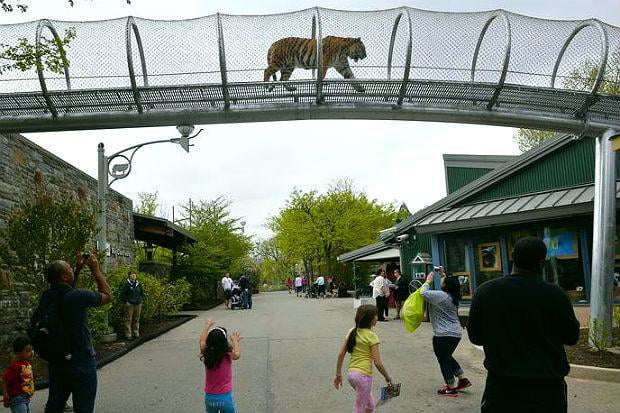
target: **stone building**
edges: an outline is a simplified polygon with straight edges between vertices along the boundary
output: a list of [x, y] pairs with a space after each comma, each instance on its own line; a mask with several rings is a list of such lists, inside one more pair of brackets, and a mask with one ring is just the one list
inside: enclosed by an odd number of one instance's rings
[[[35, 189], [35, 174], [39, 173], [47, 190], [52, 191], [81, 191], [80, 196], [85, 197], [92, 205], [96, 205], [97, 193], [97, 180], [65, 161], [18, 134], [0, 134], [0, 228], [4, 227], [10, 212], [20, 204], [20, 200]], [[108, 260], [108, 271], [121, 266], [134, 264], [135, 248], [132, 200], [111, 189], [108, 197], [107, 228], [107, 237], [109, 245]], [[30, 303], [26, 291], [1, 291], [8, 284], [6, 274], [0, 281], [0, 307], [2, 326], [0, 330], [0, 350], [6, 350], [18, 330], [23, 329], [28, 320]]]

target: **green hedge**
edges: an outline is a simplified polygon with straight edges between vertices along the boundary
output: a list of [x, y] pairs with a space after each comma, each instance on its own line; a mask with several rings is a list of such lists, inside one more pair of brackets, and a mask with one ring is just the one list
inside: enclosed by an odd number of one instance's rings
[[[142, 307], [141, 322], [146, 322], [163, 319], [169, 314], [178, 312], [183, 305], [190, 302], [192, 286], [183, 278], [170, 282], [145, 273], [137, 272], [139, 281], [142, 285], [146, 296]], [[120, 268], [108, 274], [107, 278], [113, 293], [113, 300], [111, 304], [101, 307], [90, 309], [89, 314], [89, 320], [91, 331], [95, 337], [105, 333], [105, 314], [108, 313], [109, 323], [118, 333], [124, 331], [124, 316], [123, 304], [120, 300], [120, 288], [127, 278], [129, 268]]]

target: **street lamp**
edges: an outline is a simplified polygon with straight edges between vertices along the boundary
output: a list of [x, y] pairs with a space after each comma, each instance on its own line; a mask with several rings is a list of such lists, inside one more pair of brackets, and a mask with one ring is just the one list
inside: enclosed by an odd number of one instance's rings
[[[108, 157], [105, 154], [105, 148], [103, 143], [99, 143], [98, 148], [98, 182], [97, 199], [98, 203], [97, 220], [98, 232], [96, 240], [97, 251], [105, 251], [105, 256], [101, 264], [105, 273], [107, 269], [107, 259], [108, 253], [111, 257], [111, 249], [108, 251], [107, 238], [107, 197], [109, 187], [117, 180], [126, 178], [131, 172], [132, 168], [132, 161], [135, 154], [139, 149], [145, 146], [160, 143], [178, 143], [185, 151], [189, 153], [189, 147], [193, 145], [188, 142], [202, 132], [201, 128], [195, 135], [190, 136], [194, 129], [194, 125], [180, 125], [176, 127], [181, 136], [180, 138], [175, 138], [152, 141], [132, 146], [119, 151]], [[107, 328], [108, 334], [102, 338], [103, 342], [107, 340], [112, 341], [116, 339], [115, 335]], [[105, 324], [108, 325], [107, 314], [106, 315]], [[132, 151], [128, 156], [123, 153]], [[109, 182], [109, 177], [114, 178]]]

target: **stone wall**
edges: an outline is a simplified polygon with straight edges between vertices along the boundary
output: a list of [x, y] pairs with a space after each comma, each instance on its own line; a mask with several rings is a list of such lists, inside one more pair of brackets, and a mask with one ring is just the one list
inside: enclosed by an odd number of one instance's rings
[[[92, 204], [96, 206], [97, 180], [18, 134], [0, 134], [0, 228], [4, 226], [7, 218], [11, 210], [19, 205], [21, 199], [33, 191], [35, 186], [34, 177], [36, 172], [41, 172], [45, 188], [52, 191], [73, 191], [77, 193], [81, 192]], [[132, 265], [134, 261], [135, 249], [132, 210], [132, 200], [111, 189], [108, 200], [107, 227], [107, 236], [111, 251], [108, 261], [108, 270], [124, 265]], [[93, 154], [97, 150], [93, 147]]]
[[4, 353], [11, 350], [12, 342], [18, 335], [23, 334], [28, 326], [31, 313], [31, 298], [29, 293], [19, 288], [11, 290], [0, 291], [0, 352]]

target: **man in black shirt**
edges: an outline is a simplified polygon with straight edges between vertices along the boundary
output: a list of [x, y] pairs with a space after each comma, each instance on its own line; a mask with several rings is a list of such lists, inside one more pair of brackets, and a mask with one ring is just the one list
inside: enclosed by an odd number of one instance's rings
[[[112, 299], [111, 290], [105, 278], [99, 268], [95, 255], [91, 253], [86, 262], [97, 284], [98, 292], [74, 288], [75, 275], [73, 270], [67, 262], [59, 260], [51, 263], [45, 268], [45, 276], [50, 285], [49, 289], [43, 292], [39, 302], [39, 306], [44, 306], [46, 301], [60, 298], [61, 318], [71, 356], [69, 360], [58, 360], [50, 361], [48, 365], [49, 391], [48, 399], [45, 409], [45, 413], [62, 413], [69, 395], [73, 393], [73, 405], [75, 413], [92, 413], [94, 409], [97, 385], [96, 360], [90, 331], [88, 327], [87, 307], [97, 307], [110, 303]], [[82, 269], [83, 262], [79, 257], [76, 272]]]
[[567, 389], [564, 377], [569, 373], [569, 366], [563, 345], [575, 345], [579, 336], [579, 325], [568, 297], [558, 286], [543, 281], [541, 275], [547, 252], [545, 244], [539, 238], [529, 237], [518, 240], [513, 251], [514, 266], [511, 275], [497, 278], [481, 285], [477, 290], [471, 304], [467, 330], [471, 343], [484, 346], [485, 358], [484, 365], [488, 372], [485, 389], [481, 404], [481, 413], [567, 413]]

